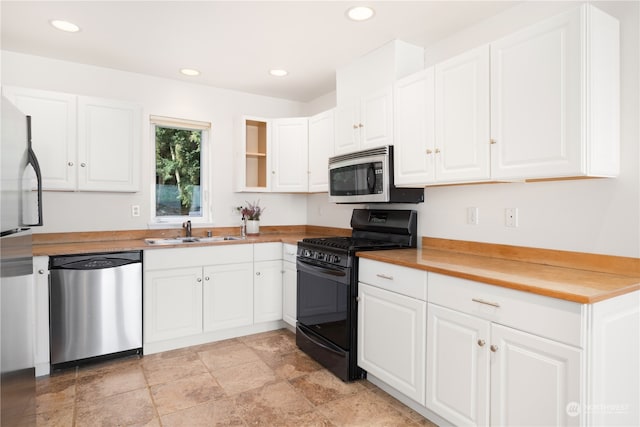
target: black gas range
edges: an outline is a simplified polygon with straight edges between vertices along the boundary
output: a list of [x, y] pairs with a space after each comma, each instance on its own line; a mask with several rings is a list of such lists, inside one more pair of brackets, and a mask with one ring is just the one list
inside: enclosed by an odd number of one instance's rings
[[354, 209], [351, 220], [352, 233], [350, 237], [332, 237], [308, 238], [298, 243], [297, 258], [297, 328], [296, 341], [299, 348], [323, 365], [344, 381], [348, 381], [362, 378], [366, 375], [357, 365], [357, 327], [358, 259], [355, 254], [360, 251], [385, 250], [416, 247], [417, 231], [417, 211], [410, 210]]

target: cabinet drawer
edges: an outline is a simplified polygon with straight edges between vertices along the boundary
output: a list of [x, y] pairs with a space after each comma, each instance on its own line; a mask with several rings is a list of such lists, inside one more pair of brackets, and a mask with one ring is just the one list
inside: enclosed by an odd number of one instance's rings
[[283, 244], [282, 257], [284, 261], [296, 263], [297, 248], [297, 245], [287, 244]]
[[427, 293], [427, 272], [421, 270], [404, 267], [392, 264], [364, 259], [360, 259], [358, 272], [359, 276], [359, 281], [374, 286], [421, 300], [426, 301]]
[[253, 245], [249, 244], [235, 244], [229, 245], [202, 247], [180, 248], [155, 249], [144, 251], [144, 271], [148, 270], [210, 265], [218, 265], [253, 261]]
[[260, 243], [254, 244], [254, 261], [278, 260], [282, 259], [282, 243], [278, 242], [273, 242], [269, 243]]
[[500, 287], [435, 273], [429, 273], [428, 302], [433, 303], [479, 317], [497, 323], [582, 348], [581, 338], [581, 328], [582, 308], [581, 304]]

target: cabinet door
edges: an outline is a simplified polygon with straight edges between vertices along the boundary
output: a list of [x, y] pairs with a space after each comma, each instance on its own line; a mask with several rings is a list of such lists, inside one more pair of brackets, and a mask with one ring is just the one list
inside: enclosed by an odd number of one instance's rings
[[202, 268], [198, 268], [180, 268], [145, 272], [144, 281], [144, 342], [152, 342], [182, 337], [202, 333]]
[[141, 131], [141, 110], [138, 106], [127, 103], [97, 98], [78, 97], [78, 130], [79, 134], [78, 157], [79, 166], [78, 173], [78, 190], [93, 191], [111, 191], [134, 192], [139, 190]]
[[580, 32], [580, 15], [576, 11], [564, 14], [501, 39], [491, 44], [491, 134], [496, 143], [492, 148], [492, 174], [495, 179], [560, 176], [578, 174], [582, 166], [579, 148], [581, 137], [581, 101], [583, 80], [581, 74], [582, 54]]
[[283, 299], [282, 286], [283, 277], [282, 270], [282, 261], [264, 261], [254, 263], [254, 323], [282, 319], [282, 303]]
[[426, 407], [456, 425], [489, 425], [489, 383], [490, 357], [489, 353], [490, 333], [490, 323], [484, 320], [432, 304], [428, 304], [427, 361], [427, 374]]
[[435, 181], [434, 164], [435, 135], [434, 126], [434, 68], [432, 67], [395, 82], [394, 91], [394, 162], [395, 184], [400, 185], [415, 184], [419, 185]]
[[283, 262], [283, 320], [290, 325], [295, 327], [297, 319], [297, 275], [296, 264], [292, 262]]
[[491, 379], [491, 424], [496, 425], [524, 425], [553, 426], [580, 425], [582, 415], [578, 412], [569, 416], [569, 403], [574, 402], [580, 407], [580, 394], [581, 350], [573, 347], [493, 323], [491, 329], [492, 356]]
[[332, 109], [309, 118], [309, 141], [308, 163], [309, 167], [308, 182], [308, 192], [328, 192], [328, 159], [334, 154], [334, 110]]
[[24, 113], [32, 117], [32, 137], [33, 149], [38, 159], [43, 177], [43, 190], [64, 190], [73, 191], [76, 187], [76, 171], [78, 166], [76, 159], [77, 142], [76, 133], [76, 95], [46, 91], [9, 87], [3, 87], [3, 94], [11, 101]]
[[358, 365], [392, 387], [423, 405], [425, 396], [425, 346], [426, 302], [360, 283], [358, 297]]
[[360, 149], [365, 149], [383, 146], [384, 145], [393, 145], [393, 94], [392, 85], [382, 89], [362, 98], [360, 102]]
[[308, 192], [308, 118], [302, 118], [274, 119], [272, 123], [273, 130], [272, 185], [272, 192]]
[[360, 148], [359, 129], [361, 124], [359, 118], [359, 106], [356, 101], [350, 104], [337, 106], [335, 110], [335, 128], [334, 155], [343, 154], [356, 151]]
[[204, 267], [203, 272], [204, 277], [203, 288], [203, 331], [208, 332], [253, 324], [253, 263], [241, 263]]
[[490, 151], [489, 46], [482, 46], [435, 65], [435, 100], [436, 176], [438, 181], [449, 182], [463, 182], [489, 179], [490, 173], [489, 163]]

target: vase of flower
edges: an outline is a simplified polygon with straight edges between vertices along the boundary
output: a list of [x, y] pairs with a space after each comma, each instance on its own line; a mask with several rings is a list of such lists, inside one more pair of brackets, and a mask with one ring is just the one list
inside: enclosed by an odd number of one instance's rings
[[259, 229], [260, 227], [260, 221], [258, 220], [246, 220], [246, 234], [249, 235], [258, 235], [260, 231]]
[[241, 213], [244, 223], [247, 236], [248, 235], [255, 235], [259, 234], [260, 222], [260, 217], [264, 209], [259, 206], [259, 200], [253, 203], [246, 202], [248, 206], [241, 206], [236, 209]]

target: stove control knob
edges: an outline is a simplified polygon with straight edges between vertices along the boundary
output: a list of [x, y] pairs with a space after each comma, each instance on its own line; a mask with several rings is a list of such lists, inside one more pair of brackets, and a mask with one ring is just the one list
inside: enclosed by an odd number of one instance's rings
[[303, 255], [306, 257], [310, 257], [311, 255], [311, 251], [310, 251], [307, 249], [305, 249]]
[[333, 262], [336, 263], [340, 263], [341, 261], [341, 257], [337, 255], [336, 254], [333, 258]]

